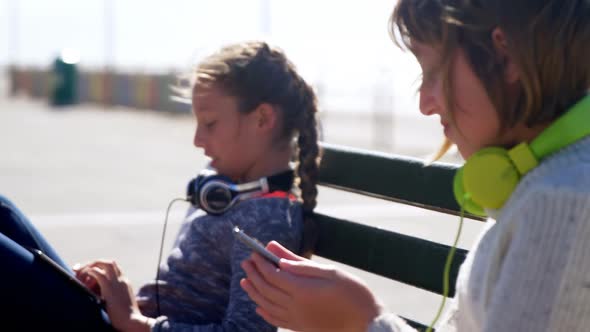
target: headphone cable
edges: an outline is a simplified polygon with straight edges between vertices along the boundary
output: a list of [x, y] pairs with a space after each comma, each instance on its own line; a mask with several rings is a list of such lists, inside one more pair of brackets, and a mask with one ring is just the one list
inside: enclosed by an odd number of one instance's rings
[[166, 211], [165, 217], [160, 244], [158, 258], [155, 282], [156, 297], [157, 315], [159, 318], [161, 315], [159, 295], [159, 281], [160, 283], [159, 276], [160, 266], [161, 262], [166, 231], [168, 219], [171, 207], [175, 202], [180, 201], [188, 201], [184, 198], [176, 198], [171, 200]]
[[[464, 204], [460, 204], [461, 207], [460, 212], [460, 217], [458, 229], [452, 247], [451, 247], [447, 256], [444, 268], [443, 277], [443, 288], [442, 301], [434, 318], [430, 325], [426, 330], [426, 332], [432, 332], [435, 324], [439, 319], [441, 315], [444, 308], [449, 291], [449, 286], [450, 270], [451, 266], [460, 236], [462, 229], [464, 218]], [[468, 196], [463, 199], [467, 200]]]

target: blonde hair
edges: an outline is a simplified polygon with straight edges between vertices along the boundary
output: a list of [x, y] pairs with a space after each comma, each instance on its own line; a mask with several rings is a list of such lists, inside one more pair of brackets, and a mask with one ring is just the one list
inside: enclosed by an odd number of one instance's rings
[[303, 209], [304, 227], [302, 253], [307, 256], [311, 255], [317, 239], [317, 228], [311, 216], [316, 204], [320, 156], [320, 149], [318, 143], [317, 122], [316, 117], [318, 109], [316, 96], [313, 90], [297, 72], [295, 67], [280, 49], [271, 47], [264, 42], [254, 41], [225, 46], [203, 60], [197, 65], [194, 86], [195, 90], [212, 86], [220, 89], [225, 93], [238, 99], [240, 112], [247, 113], [253, 111], [259, 104], [266, 103], [274, 105], [281, 115], [281, 141], [290, 142], [297, 136], [297, 163], [296, 170]]

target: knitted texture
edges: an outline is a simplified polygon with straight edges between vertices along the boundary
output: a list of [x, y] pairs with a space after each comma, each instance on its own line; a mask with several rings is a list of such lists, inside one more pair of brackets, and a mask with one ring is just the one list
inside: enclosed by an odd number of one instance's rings
[[[466, 332], [491, 331], [589, 331], [590, 321], [590, 138], [586, 138], [549, 157], [524, 177], [502, 210], [488, 211], [497, 221], [489, 219], [485, 228], [461, 268], [457, 281], [455, 298], [451, 302], [451, 306], [437, 330]], [[371, 324], [369, 331], [414, 331], [392, 313], [381, 316]]]
[[[159, 297], [161, 315], [168, 317], [159, 327], [159, 331], [183, 332], [252, 331], [273, 331], [277, 330], [255, 313], [255, 305], [241, 288], [238, 282], [246, 276], [240, 265], [243, 260], [250, 256], [251, 250], [233, 237], [232, 226], [238, 226], [247, 234], [265, 244], [274, 239], [294, 252], [299, 251], [303, 229], [301, 205], [286, 198], [257, 198], [242, 202], [221, 216], [209, 216], [198, 210], [189, 215], [182, 227], [166, 263], [160, 266]], [[155, 280], [148, 283], [139, 290], [137, 298], [142, 313], [151, 317], [157, 317], [157, 310]]]

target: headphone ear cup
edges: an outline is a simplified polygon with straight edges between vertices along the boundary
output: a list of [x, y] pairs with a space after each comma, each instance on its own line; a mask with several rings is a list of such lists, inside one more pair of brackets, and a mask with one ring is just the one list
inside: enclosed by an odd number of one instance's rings
[[[233, 197], [233, 195], [227, 188], [224, 184], [228, 186], [233, 185], [233, 181], [229, 177], [216, 174], [215, 175], [205, 176], [198, 182], [198, 189], [197, 196], [194, 198], [199, 202], [197, 206], [209, 214], [214, 215], [220, 215], [225, 211], [226, 207], [230, 205]], [[210, 186], [212, 182], [216, 182]], [[203, 189], [207, 187], [205, 191]]]
[[520, 174], [508, 155], [508, 151], [504, 149], [496, 147], [491, 147], [479, 151], [472, 155], [466, 162], [462, 169], [462, 181], [464, 190], [476, 204], [486, 208], [497, 209], [502, 207], [517, 186], [520, 179]]
[[187, 187], [187, 197], [189, 198], [192, 205], [197, 208], [204, 208], [201, 206], [201, 202], [207, 198], [202, 196], [202, 188], [209, 182], [215, 180], [227, 183], [228, 184], [232, 184], [232, 180], [227, 177], [222, 175], [215, 174], [213, 175], [199, 175], [195, 178], [190, 181]]
[[193, 206], [198, 208], [199, 206], [199, 192], [200, 184], [203, 180], [203, 176], [199, 175], [191, 180], [190, 181], [187, 187], [186, 195], [187, 197], [190, 201]]
[[468, 212], [475, 215], [482, 216], [486, 215], [484, 209], [473, 201], [470, 196], [465, 190], [463, 180], [463, 168], [460, 168], [457, 172], [454, 177], [453, 184], [453, 192], [456, 200], [459, 205]]

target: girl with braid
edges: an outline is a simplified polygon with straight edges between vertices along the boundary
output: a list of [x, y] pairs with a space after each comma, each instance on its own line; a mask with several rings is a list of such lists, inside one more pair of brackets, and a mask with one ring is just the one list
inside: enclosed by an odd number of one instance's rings
[[[309, 216], [316, 204], [319, 152], [316, 128], [317, 101], [313, 90], [296, 71], [294, 66], [281, 51], [262, 42], [248, 42], [227, 46], [206, 58], [197, 67], [192, 93], [193, 112], [197, 123], [193, 144], [211, 158], [210, 167], [236, 184], [247, 183], [263, 178], [286, 178], [287, 185], [282, 189], [242, 201], [221, 215], [209, 215], [198, 209], [190, 214], [166, 263], [161, 266], [158, 290], [155, 281], [144, 285], [135, 298], [122, 280], [116, 264], [98, 261], [77, 269], [79, 278], [92, 287], [98, 285], [114, 327], [122, 331], [147, 331], [151, 328], [158, 331], [275, 331], [273, 327], [256, 314], [254, 304], [240, 286], [240, 280], [246, 276], [239, 264], [252, 253], [246, 246], [233, 238], [232, 227], [237, 226], [247, 234], [264, 243], [274, 240], [303, 255], [309, 255], [314, 244], [314, 228]], [[296, 172], [300, 196], [298, 200], [291, 189], [294, 181], [290, 163], [293, 158], [297, 160]]]
[[[275, 239], [291, 250], [305, 256], [310, 256], [316, 238], [314, 225], [309, 217], [316, 205], [318, 171], [320, 155], [316, 129], [317, 100], [312, 89], [299, 74], [283, 52], [262, 42], [246, 42], [227, 46], [202, 60], [196, 69], [191, 95], [197, 125], [193, 143], [211, 159], [210, 166], [220, 176], [238, 185], [266, 179], [269, 190], [240, 201], [221, 214], [209, 214], [200, 209], [191, 209], [166, 262], [160, 266], [158, 280], [143, 285], [135, 296], [130, 285], [115, 262], [100, 260], [73, 268], [76, 277], [90, 289], [94, 290], [104, 301], [110, 324], [79, 314], [81, 306], [60, 303], [61, 310], [51, 318], [55, 323], [59, 314], [71, 320], [82, 320], [66, 326], [63, 320], [50, 326], [56, 330], [105, 331], [113, 328], [119, 331], [173, 331], [210, 332], [233, 331], [276, 331], [274, 327], [256, 314], [256, 306], [239, 285], [245, 274], [240, 265], [252, 252], [249, 248], [233, 237], [233, 227], [237, 226], [247, 234], [265, 243]], [[57, 285], [61, 295], [71, 293], [62, 285]], [[292, 159], [296, 161], [295, 172], [290, 167]], [[0, 252], [3, 244], [0, 237]], [[42, 293], [51, 291], [43, 288]]]
[[[275, 239], [287, 247], [304, 255], [309, 254], [314, 244], [314, 227], [308, 216], [316, 205], [319, 152], [316, 128], [317, 101], [313, 90], [296, 71], [294, 66], [281, 51], [262, 42], [248, 42], [227, 46], [206, 58], [197, 67], [192, 93], [193, 110], [197, 124], [193, 143], [211, 159], [210, 165], [216, 172], [237, 184], [255, 181], [262, 178], [288, 177], [286, 188], [242, 201], [221, 215], [209, 215], [198, 209], [190, 214], [166, 263], [161, 266], [160, 280], [146, 284], [139, 291], [137, 297], [132, 297], [129, 286], [122, 281], [116, 264], [98, 261], [77, 269], [79, 278], [92, 287], [98, 285], [114, 327], [122, 331], [147, 331], [151, 328], [160, 331], [275, 331], [273, 327], [255, 313], [255, 305], [241, 288], [239, 282], [245, 275], [239, 264], [252, 253], [246, 246], [233, 238], [232, 229], [236, 225], [247, 234], [265, 243]], [[298, 200], [292, 191], [293, 173], [289, 164], [296, 153], [296, 170], [300, 196]]]

